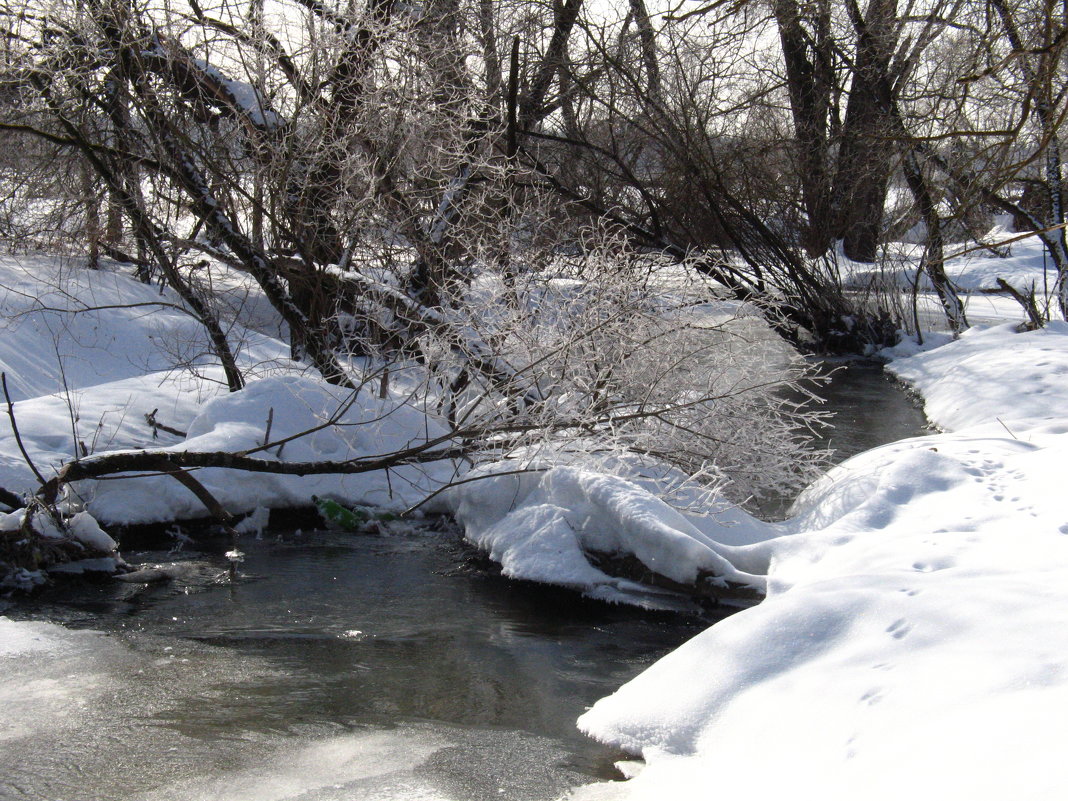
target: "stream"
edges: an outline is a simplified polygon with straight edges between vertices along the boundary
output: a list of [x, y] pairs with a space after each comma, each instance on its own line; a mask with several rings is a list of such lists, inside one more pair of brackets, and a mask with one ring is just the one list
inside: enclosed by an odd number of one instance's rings
[[[613, 763], [622, 756], [581, 736], [573, 723], [585, 708], [712, 623], [716, 614], [697, 619], [588, 602], [572, 593], [503, 579], [442, 520], [370, 535], [286, 528], [241, 540], [247, 557], [234, 584], [225, 575], [224, 543], [124, 554], [130, 562], [173, 564], [174, 580], [147, 586], [109, 581], [61, 583], [28, 601], [0, 602], [0, 615], [64, 625], [41, 630], [42, 649], [7, 663], [0, 645], [0, 799], [65, 801], [221, 799], [327, 801], [423, 799], [551, 799], [592, 780], [620, 777]], [[846, 456], [888, 441], [923, 433], [925, 421], [915, 403], [876, 366], [848, 364], [821, 391], [835, 415], [826, 443]]]

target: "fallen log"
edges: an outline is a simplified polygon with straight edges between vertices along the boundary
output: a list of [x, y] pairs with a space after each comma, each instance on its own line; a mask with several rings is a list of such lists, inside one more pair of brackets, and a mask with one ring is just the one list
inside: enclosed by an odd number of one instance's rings
[[734, 582], [727, 581], [711, 573], [700, 571], [693, 584], [687, 584], [673, 580], [650, 569], [632, 554], [583, 551], [592, 565], [609, 575], [677, 593], [691, 598], [703, 606], [715, 607], [723, 603], [733, 606], [751, 606], [763, 600], [763, 595], [752, 587]]

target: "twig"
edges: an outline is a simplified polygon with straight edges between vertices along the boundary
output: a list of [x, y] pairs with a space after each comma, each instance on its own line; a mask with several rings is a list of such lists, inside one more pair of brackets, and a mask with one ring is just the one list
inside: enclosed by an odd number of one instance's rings
[[156, 439], [158, 430], [161, 430], [167, 433], [184, 438], [187, 436], [187, 433], [160, 423], [156, 419], [158, 407], [151, 412], [144, 415], [146, 421], [153, 430], [153, 439]]
[[8, 389], [6, 377], [6, 372], [0, 372], [0, 380], [7, 405], [7, 410], [15, 440], [24, 459], [42, 487], [47, 483], [33, 462], [25, 447], [17, 425], [12, 401]]
[[1018, 437], [1017, 437], [1001, 419], [1000, 417], [996, 417], [997, 422], [1000, 424], [1013, 439], [1019, 441]]
[[[71, 428], [74, 456], [75, 461], [81, 457], [88, 456], [87, 452], [79, 454], [79, 440], [77, 426], [79, 417], [75, 410], [75, 406], [65, 372], [64, 361], [58, 346], [58, 337], [53, 342], [57, 363], [62, 384]], [[84, 443], [81, 447], [84, 451]]]
[[264, 438], [262, 443], [265, 448], [270, 441], [270, 437], [273, 424], [274, 410], [273, 406], [270, 407], [266, 421]]
[[975, 246], [969, 247], [955, 252], [945, 257], [944, 261], [949, 261], [979, 250], [987, 250], [993, 246], [1000, 246], [1010, 244], [1035, 236], [1040, 236], [1064, 228], [1068, 228], [1068, 223], [1060, 223], [1040, 229], [1025, 232], [1009, 238], [1000, 241], [996, 243], [980, 243]]
[[483, 480], [507, 476], [516, 476], [526, 474], [547, 472], [551, 467], [527, 467], [514, 470], [486, 473], [475, 476], [452, 480], [447, 484], [437, 489], [421, 500], [402, 511], [399, 516], [404, 518], [434, 499], [444, 492], [461, 485]]

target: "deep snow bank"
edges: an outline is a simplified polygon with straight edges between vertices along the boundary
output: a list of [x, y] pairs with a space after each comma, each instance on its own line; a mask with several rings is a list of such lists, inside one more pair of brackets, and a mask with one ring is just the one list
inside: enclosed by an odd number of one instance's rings
[[930, 420], [944, 430], [959, 430], [983, 424], [997, 423], [1001, 435], [1018, 435], [1009, 422], [1028, 430], [1066, 417], [1063, 404], [1068, 383], [1068, 349], [1063, 345], [1068, 336], [1068, 322], [1052, 321], [1043, 330], [1015, 334], [1013, 323], [986, 328], [974, 328], [966, 331], [958, 342], [891, 363], [888, 370], [917, 389], [923, 395], [925, 412]]
[[[222, 373], [207, 347], [205, 331], [172, 293], [116, 272], [86, 270], [50, 257], [1, 257], [0, 262], [0, 313], [4, 328], [0, 343], [0, 369], [6, 373], [21, 437], [32, 460], [47, 479], [66, 461], [89, 454], [144, 448], [237, 452], [262, 446], [269, 432], [272, 442], [309, 432], [258, 456], [285, 461], [340, 460], [386, 453], [440, 436], [444, 431], [427, 412], [433, 401], [400, 370], [393, 374], [389, 398], [380, 399], [367, 387], [354, 402], [350, 393], [303, 374], [300, 365], [288, 359], [289, 347], [278, 340], [235, 324], [228, 331], [236, 358], [249, 383], [243, 392], [228, 395]], [[197, 471], [196, 476], [231, 512], [246, 512], [261, 506], [309, 505], [313, 494], [354, 503], [408, 507], [455, 473], [452, 463], [355, 476], [277, 476], [211, 469]], [[186, 488], [166, 476], [150, 476], [82, 483], [75, 488], [77, 500], [104, 524], [161, 522], [206, 515], [202, 505]], [[19, 451], [7, 414], [0, 415], [0, 486], [17, 494], [35, 491], [38, 482]], [[263, 326], [262, 300], [239, 286], [234, 294]], [[187, 433], [183, 436], [152, 429], [144, 417], [155, 410], [158, 423]]]
[[804, 494], [789, 525], [795, 534], [772, 541], [767, 600], [712, 627], [595, 706], [580, 719], [580, 727], [599, 739], [644, 755], [648, 767], [632, 782], [588, 788], [579, 798], [677, 798], [784, 793], [800, 798], [1060, 798], [1068, 776], [1061, 756], [1068, 742], [1063, 710], [1068, 699], [1068, 518], [1060, 488], [1068, 452], [1068, 422], [1061, 406], [1068, 393], [1068, 327], [1055, 325], [1044, 331], [1018, 335], [1008, 326], [972, 332], [956, 343], [894, 363], [893, 369], [923, 392], [935, 421], [954, 432], [896, 443], [861, 455], [839, 466]]
[[[6, 374], [22, 439], [37, 468], [48, 477], [63, 462], [88, 453], [173, 443], [179, 438], [151, 429], [144, 416], [156, 410], [159, 423], [184, 431], [206, 401], [227, 390], [221, 369], [211, 356], [203, 326], [180, 307], [180, 301], [172, 292], [141, 283], [129, 276], [104, 270], [92, 271], [68, 265], [53, 257], [0, 257], [0, 369]], [[250, 379], [293, 367], [284, 343], [236, 324], [228, 332], [240, 368]], [[0, 416], [0, 486], [16, 493], [36, 490], [36, 480], [20, 454], [5, 413]]]
[[779, 526], [760, 521], [712, 495], [703, 514], [688, 514], [662, 500], [665, 478], [643, 478], [638, 469], [620, 461], [614, 467], [629, 477], [570, 466], [531, 468], [530, 472], [494, 474], [509, 465], [494, 465], [468, 477], [468, 482], [453, 488], [446, 498], [468, 539], [500, 563], [506, 576], [569, 587], [595, 598], [656, 606], [647, 588], [605, 573], [590, 561], [593, 554], [630, 555], [647, 569], [676, 583], [692, 587], [704, 575], [762, 592], [768, 557], [766, 542], [782, 534]]

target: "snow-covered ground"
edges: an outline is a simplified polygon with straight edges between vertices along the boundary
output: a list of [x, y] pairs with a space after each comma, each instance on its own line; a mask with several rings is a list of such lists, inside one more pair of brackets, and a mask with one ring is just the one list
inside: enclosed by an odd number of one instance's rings
[[[0, 368], [6, 376], [21, 439], [36, 467], [46, 477], [77, 455], [150, 447], [235, 452], [282, 440], [303, 431], [319, 430], [258, 455], [289, 461], [335, 460], [390, 452], [442, 434], [413, 399], [419, 389], [394, 372], [389, 397], [381, 400], [369, 386], [353, 404], [349, 394], [305, 374], [289, 357], [289, 347], [274, 337], [234, 324], [227, 333], [249, 384], [245, 392], [228, 395], [222, 371], [210, 354], [202, 325], [182, 310], [174, 294], [113, 271], [87, 271], [45, 257], [0, 258]], [[451, 465], [345, 477], [252, 475], [216, 469], [199, 471], [198, 478], [232, 513], [247, 512], [261, 506], [309, 505], [312, 495], [403, 508], [418, 501], [452, 474]], [[81, 502], [104, 523], [146, 523], [205, 516], [203, 505], [186, 489], [167, 477], [151, 476], [96, 483], [76, 488]], [[0, 415], [0, 487], [19, 493], [34, 491], [37, 481], [19, 450], [7, 414]], [[230, 302], [253, 306], [253, 319], [263, 318], [262, 300], [245, 287], [230, 287]], [[179, 436], [151, 427], [145, 417], [153, 413], [157, 422], [187, 435]]]
[[784, 537], [770, 542], [767, 600], [712, 627], [594, 706], [579, 721], [588, 734], [645, 757], [646, 768], [631, 782], [593, 786], [577, 794], [580, 799], [651, 799], [726, 796], [815, 798], [1046, 799], [1062, 798], [1068, 775], [1062, 756], [1068, 737], [1063, 711], [1068, 701], [1068, 510], [1060, 493], [1068, 451], [1068, 325], [1056, 323], [1039, 332], [1016, 333], [1012, 324], [970, 331], [957, 342], [892, 362], [890, 369], [924, 395], [928, 415], [946, 433], [886, 445], [843, 463], [802, 495]]
[[[961, 340], [928, 349], [901, 347], [889, 368], [924, 396], [929, 416], [945, 433], [891, 444], [848, 460], [804, 492], [787, 522], [769, 525], [728, 507], [683, 512], [656, 498], [640, 478], [611, 476], [574, 465], [522, 477], [503, 476], [463, 485], [447, 499], [469, 532], [514, 575], [565, 584], [605, 597], [628, 589], [587, 561], [588, 550], [627, 552], [660, 574], [686, 583], [706, 571], [767, 592], [766, 600], [713, 626], [590, 709], [578, 722], [590, 735], [644, 757], [645, 767], [632, 781], [589, 786], [578, 798], [679, 798], [780, 793], [802, 798], [1056, 798], [1068, 780], [1061, 756], [1068, 742], [1068, 511], [1059, 493], [1068, 446], [1068, 324], [1024, 334], [1005, 324], [970, 330]], [[154, 442], [142, 415], [156, 408], [158, 420], [189, 433], [185, 446], [242, 450], [262, 444], [272, 408], [272, 439], [329, 420], [320, 433], [286, 445], [288, 460], [371, 453], [437, 435], [410, 405], [363, 403], [351, 408], [329, 387], [294, 372], [279, 341], [235, 329], [233, 339], [250, 343], [240, 357], [265, 377], [241, 394], [225, 396], [217, 369], [201, 360], [196, 323], [159, 300], [167, 296], [107, 273], [76, 276], [64, 292], [48, 265], [3, 262], [7, 329], [0, 343], [0, 362], [10, 378], [24, 440], [39, 468], [50, 469], [85, 443], [88, 450], [142, 447]], [[348, 500], [408, 502], [442, 477], [422, 476], [339, 479], [241, 479], [206, 471], [198, 476], [230, 506], [243, 511], [274, 500], [295, 504], [315, 492]], [[90, 511], [103, 520], [162, 519], [192, 513], [191, 495], [167, 478], [138, 479], [81, 488]], [[0, 658], [11, 664], [31, 658], [58, 634], [55, 628], [1, 621]], [[0, 485], [19, 492], [34, 487], [5, 420], [0, 427]], [[61, 315], [38, 304], [42, 285], [56, 288], [48, 307], [127, 304], [116, 324], [112, 309]], [[1034, 255], [991, 267], [1007, 278], [1035, 270]], [[179, 355], [158, 343], [185, 343]], [[178, 445], [179, 438], [161, 434], [163, 444]], [[193, 368], [174, 369], [175, 355]]]
[[[225, 391], [223, 372], [210, 356], [203, 327], [181, 307], [174, 294], [112, 271], [88, 271], [52, 258], [7, 256], [0, 259], [0, 369], [5, 374], [22, 439], [39, 470], [46, 473], [78, 454], [173, 443], [178, 438], [159, 431], [157, 440], [144, 416], [155, 411], [158, 423], [184, 431], [206, 401]], [[268, 375], [287, 365], [288, 349], [277, 339], [234, 325], [229, 332], [239, 364], [252, 378]], [[37, 485], [15, 442], [6, 413], [0, 420], [0, 486], [17, 493], [32, 490]]]

